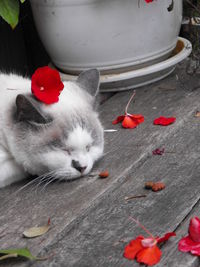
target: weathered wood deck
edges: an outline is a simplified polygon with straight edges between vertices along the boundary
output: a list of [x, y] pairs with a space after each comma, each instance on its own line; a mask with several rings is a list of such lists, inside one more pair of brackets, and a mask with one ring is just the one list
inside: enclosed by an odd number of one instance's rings
[[[136, 218], [143, 224], [155, 235], [161, 235], [170, 231], [175, 231], [177, 236], [162, 246], [163, 255], [160, 264], [155, 266], [186, 267], [200, 266], [199, 258], [178, 251], [177, 244], [181, 237], [187, 234], [188, 222], [192, 216], [200, 216], [200, 118], [194, 118], [195, 111], [200, 110], [200, 73], [192, 76], [186, 74], [185, 64], [181, 64], [171, 76], [157, 83], [138, 89], [134, 100], [130, 107], [129, 113], [142, 113], [146, 121], [133, 130], [123, 129], [120, 124], [113, 126], [111, 122], [118, 115], [123, 114], [125, 106], [132, 92], [130, 91], [118, 93], [102, 104], [100, 108], [100, 115], [105, 129], [117, 128], [117, 132], [105, 133], [105, 157], [96, 164], [94, 172], [99, 172], [106, 169], [111, 173], [107, 179], [101, 179], [97, 177], [88, 177], [69, 183], [54, 183], [44, 189], [40, 188], [35, 189], [35, 185], [30, 186], [16, 195], [13, 193], [25, 183], [19, 183], [0, 190], [0, 248], [28, 247], [34, 255], [49, 255], [54, 254], [54, 256], [43, 262], [32, 262], [19, 259], [8, 260], [0, 263], [0, 266], [48, 266], [55, 267], [59, 266], [74, 267], [112, 266], [119, 267], [138, 266], [138, 263], [122, 258], [123, 250], [128, 241], [140, 234], [145, 234], [142, 230], [130, 220], [130, 216]], [[50, 216], [52, 224], [51, 230], [43, 236], [33, 239], [26, 239], [22, 237], [22, 232], [29, 227], [46, 223]], [[162, 115], [167, 116], [175, 116], [177, 120], [174, 124], [167, 127], [153, 126], [153, 119]], [[144, 189], [144, 183], [149, 180], [162, 181], [166, 184], [165, 190], [155, 193]], [[161, 156], [152, 155], [152, 150], [164, 146], [166, 153]], [[124, 196], [147, 194], [147, 198], [141, 198], [125, 201]]]

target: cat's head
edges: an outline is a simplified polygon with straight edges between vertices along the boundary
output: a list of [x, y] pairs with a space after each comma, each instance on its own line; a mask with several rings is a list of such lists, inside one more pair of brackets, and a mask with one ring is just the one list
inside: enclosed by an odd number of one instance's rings
[[31, 95], [18, 95], [16, 99], [16, 104], [13, 112], [14, 124], [13, 128], [12, 152], [17, 162], [24, 167], [27, 172], [34, 175], [38, 175], [49, 174], [49, 176], [61, 179], [73, 179], [88, 174], [91, 170], [95, 161], [102, 156], [104, 143], [103, 136], [103, 129], [98, 117], [98, 113], [94, 110], [95, 98], [99, 89], [99, 72], [93, 68], [80, 74], [76, 82], [64, 82], [64, 88], [60, 95], [58, 103], [47, 105], [38, 101]]

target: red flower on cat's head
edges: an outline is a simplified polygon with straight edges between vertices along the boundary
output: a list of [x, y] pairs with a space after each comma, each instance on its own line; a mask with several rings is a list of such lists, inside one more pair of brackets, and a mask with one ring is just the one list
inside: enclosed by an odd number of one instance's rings
[[59, 98], [59, 96], [64, 87], [64, 85], [61, 80], [60, 75], [58, 71], [50, 68], [51, 67], [46, 66], [45, 67], [41, 67], [36, 70], [32, 76], [31, 87], [32, 92], [37, 99], [46, 104], [52, 104], [58, 102]]

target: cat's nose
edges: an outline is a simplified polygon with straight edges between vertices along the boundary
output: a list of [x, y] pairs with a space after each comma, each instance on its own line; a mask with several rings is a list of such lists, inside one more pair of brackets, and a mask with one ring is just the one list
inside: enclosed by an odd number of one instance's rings
[[72, 166], [81, 173], [85, 172], [83, 171], [88, 167], [86, 166], [81, 166], [79, 162], [74, 160], [72, 160]]

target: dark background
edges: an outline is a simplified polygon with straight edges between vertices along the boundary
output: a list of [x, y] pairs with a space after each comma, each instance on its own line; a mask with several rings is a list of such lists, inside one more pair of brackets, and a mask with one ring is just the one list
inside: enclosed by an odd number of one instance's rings
[[20, 14], [19, 23], [13, 31], [7, 23], [0, 18], [0, 71], [7, 72], [13, 71], [19, 74], [30, 76], [34, 71], [37, 67], [47, 65], [49, 62], [49, 58], [40, 40], [35, 27], [30, 7], [29, 1], [26, 1], [21, 7]]
[[[16, 72], [16, 73], [28, 76], [32, 75], [36, 68], [43, 66], [48, 64], [50, 60], [48, 55], [43, 46], [37, 33], [34, 23], [30, 6], [29, 1], [26, 1], [22, 6], [21, 4], [19, 23], [13, 31], [10, 26], [0, 17], [0, 71], [7, 72]], [[193, 42], [192, 38], [196, 39], [196, 36], [191, 37], [192, 29], [188, 27], [181, 31], [180, 35], [189, 39]], [[184, 11], [185, 15], [194, 15], [194, 9], [188, 4], [188, 0], [184, 0]], [[200, 1], [198, 0], [190, 0], [194, 5], [198, 6]], [[199, 42], [199, 38], [197, 41]]]

